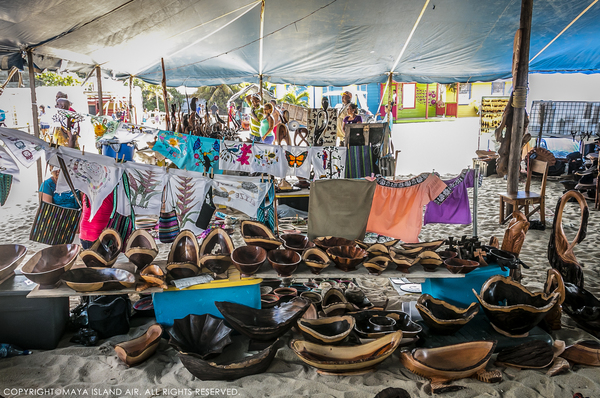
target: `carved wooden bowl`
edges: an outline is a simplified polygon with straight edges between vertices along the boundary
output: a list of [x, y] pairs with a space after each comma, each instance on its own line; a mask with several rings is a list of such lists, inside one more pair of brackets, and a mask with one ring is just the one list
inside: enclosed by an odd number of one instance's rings
[[352, 331], [356, 320], [351, 316], [342, 316], [340, 317], [332, 317], [320, 318], [315, 320], [301, 319], [298, 322], [298, 328], [307, 341], [319, 344], [330, 344], [334, 345], [342, 342]]
[[14, 273], [14, 271], [20, 264], [23, 260], [27, 252], [27, 248], [23, 245], [9, 244], [0, 245], [0, 281], [5, 279]]
[[216, 255], [208, 254], [210, 255], [205, 255], [200, 258], [200, 269], [205, 268], [216, 275], [225, 274], [231, 265], [232, 261], [230, 255], [227, 255], [224, 259], [222, 255]]
[[194, 276], [199, 272], [199, 248], [196, 236], [191, 230], [182, 230], [177, 236], [173, 242], [168, 256], [167, 265], [167, 269], [170, 275], [175, 279], [179, 279]]
[[336, 265], [336, 267], [346, 272], [356, 270], [356, 267], [364, 261], [368, 254], [365, 250], [355, 246], [335, 246], [327, 249], [327, 253]]
[[158, 286], [166, 290], [168, 287], [166, 284], [166, 275], [162, 269], [157, 265], [152, 264], [147, 266], [142, 270], [140, 272], [140, 277], [147, 283], [154, 286]]
[[446, 250], [444, 251], [438, 251], [437, 253], [443, 261], [444, 261], [451, 258], [457, 257], [457, 252], [453, 251]]
[[259, 284], [262, 286], [268, 286], [274, 289], [280, 287], [281, 283], [281, 279], [279, 278], [263, 278], [262, 282]]
[[406, 250], [416, 249], [419, 248], [425, 250], [434, 251], [436, 250], [444, 244], [445, 240], [439, 240], [435, 241], [426, 242], [412, 243], [405, 243], [401, 244], [402, 248]]
[[372, 275], [379, 275], [387, 269], [388, 265], [391, 261], [390, 257], [384, 256], [377, 256], [364, 262], [364, 266], [368, 271]]
[[217, 308], [232, 327], [239, 332], [253, 339], [263, 341], [268, 341], [276, 339], [286, 333], [306, 311], [311, 304], [311, 301], [301, 298], [295, 298], [291, 301], [269, 309], [255, 309], [241, 304], [226, 302], [214, 302]]
[[81, 252], [81, 258], [87, 267], [112, 267], [116, 261], [119, 254], [123, 247], [122, 239], [119, 233], [112, 229], [105, 229], [90, 248]]
[[479, 311], [479, 307], [478, 303], [473, 303], [467, 308], [459, 308], [442, 300], [436, 299], [428, 294], [422, 294], [418, 300], [416, 306], [424, 322], [429, 328], [434, 333], [447, 335], [456, 333], [461, 328], [474, 318]]
[[443, 264], [443, 260], [436, 252], [428, 250], [423, 250], [417, 257], [420, 263], [423, 267], [425, 271], [432, 272], [439, 266]]
[[117, 344], [114, 348], [118, 358], [128, 366], [134, 366], [144, 361], [154, 354], [158, 347], [163, 331], [162, 325], [157, 324], [152, 324], [145, 333], [138, 337], [128, 341]]
[[295, 288], [287, 287], [281, 287], [273, 290], [273, 294], [277, 295], [280, 299], [280, 303], [282, 303], [290, 301], [294, 298], [298, 296], [298, 292]]
[[257, 221], [245, 220], [241, 224], [241, 233], [246, 244], [248, 245], [252, 245], [261, 247], [268, 251], [276, 249], [284, 243], [274, 235], [275, 234], [265, 225]]
[[[402, 331], [404, 337], [414, 337], [422, 331], [422, 327], [411, 320], [409, 315], [400, 311], [390, 311], [366, 310], [350, 314], [357, 320], [354, 329], [360, 338], [378, 338], [384, 335], [398, 331]], [[375, 317], [392, 318], [395, 322], [392, 328], [385, 330], [378, 327], [372, 322], [369, 321]]]
[[309, 240], [307, 236], [300, 234], [285, 234], [280, 236], [283, 242], [284, 248], [292, 250], [298, 252], [301, 256], [305, 250], [315, 247], [315, 244]]
[[22, 267], [21, 272], [30, 280], [40, 285], [40, 289], [52, 288], [59, 284], [60, 280], [64, 273], [70, 270], [76, 260], [81, 248], [78, 244], [62, 244], [48, 247], [40, 251], [30, 258]]
[[182, 319], [175, 319], [173, 326], [169, 331], [170, 338], [169, 344], [179, 352], [193, 353], [202, 359], [206, 359], [214, 357], [220, 354], [226, 346], [231, 343], [231, 335], [232, 329], [226, 326], [224, 320], [215, 317], [209, 314], [199, 315], [191, 314]]
[[322, 250], [318, 248], [310, 248], [305, 251], [302, 256], [303, 260], [309, 268], [312, 273], [317, 275], [330, 264], [330, 260], [326, 253]]
[[274, 307], [280, 303], [281, 297], [275, 294], [265, 294], [261, 295], [261, 309], [265, 309]]
[[[402, 250], [390, 250], [390, 259], [397, 265], [396, 270], [407, 274], [412, 266], [418, 263], [419, 259], [414, 256], [413, 257], [402, 254]], [[420, 248], [418, 252], [422, 251]]]
[[221, 228], [213, 228], [210, 232], [203, 240], [199, 250], [200, 257], [207, 255], [220, 255], [224, 258], [228, 258], [235, 248], [232, 240], [228, 233]]
[[390, 249], [390, 247], [385, 245], [386, 244], [379, 243], [375, 243], [366, 249], [369, 255], [369, 256], [376, 257], [381, 256], [385, 256], [389, 255]]
[[566, 350], [560, 356], [574, 363], [590, 366], [600, 366], [600, 342], [593, 340], [583, 340], [585, 341], [580, 341], [566, 348]]
[[64, 273], [61, 278], [70, 288], [76, 291], [81, 292], [116, 290], [127, 288], [134, 288], [136, 281], [135, 275], [123, 269], [97, 267], [99, 268], [91, 268], [80, 268], [72, 269]]
[[479, 262], [470, 260], [460, 259], [455, 257], [445, 260], [444, 263], [449, 271], [454, 274], [466, 274], [474, 270], [479, 266]]
[[311, 291], [307, 291], [300, 294], [301, 297], [308, 299], [316, 306], [320, 306], [322, 302], [322, 297], [319, 293]]
[[495, 330], [510, 337], [523, 337], [543, 319], [560, 298], [560, 293], [556, 291], [550, 294], [540, 293], [532, 293], [519, 283], [507, 277], [497, 275], [488, 279], [483, 285], [479, 294], [472, 289]]
[[564, 312], [584, 329], [600, 337], [600, 301], [592, 293], [573, 284], [568, 282], [564, 282], [565, 288], [565, 300], [562, 305]]
[[257, 246], [242, 246], [235, 249], [231, 254], [231, 259], [236, 267], [243, 276], [250, 276], [258, 271], [267, 258], [267, 252], [264, 248]]
[[325, 251], [331, 247], [342, 246], [356, 246], [356, 242], [352, 240], [347, 239], [338, 237], [326, 236], [328, 237], [320, 237], [313, 240], [313, 243], [318, 247]]
[[496, 341], [475, 341], [470, 342], [439, 347], [437, 348], [418, 348], [411, 351], [413, 352], [406, 351], [400, 352], [400, 361], [410, 371], [420, 376], [431, 379], [433, 381], [442, 382], [470, 377], [485, 368], [493, 353], [496, 345]]
[[319, 373], [343, 375], [346, 373], [351, 374], [355, 374], [360, 371], [369, 371], [376, 365], [392, 355], [399, 345], [402, 338], [402, 332], [398, 332], [392, 333], [368, 343], [351, 347], [324, 345], [312, 343], [308, 341], [292, 340], [290, 345], [295, 354], [304, 362], [318, 369]]
[[125, 249], [125, 255], [128, 257], [129, 261], [138, 267], [138, 269], [142, 269], [151, 263], [157, 255], [159, 251], [158, 247], [154, 239], [150, 233], [143, 229], [138, 229], [133, 232], [127, 241]]
[[272, 267], [278, 272], [278, 276], [283, 277], [287, 277], [291, 276], [298, 266], [301, 260], [301, 256], [296, 251], [287, 249], [277, 249], [268, 251], [267, 258]]

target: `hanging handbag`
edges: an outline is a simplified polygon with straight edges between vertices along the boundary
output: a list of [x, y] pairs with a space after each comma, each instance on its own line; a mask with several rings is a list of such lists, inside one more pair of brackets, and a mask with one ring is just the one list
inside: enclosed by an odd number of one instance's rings
[[170, 212], [165, 212], [165, 198], [167, 187], [171, 187], [169, 182], [165, 187], [163, 191], [162, 204], [162, 209], [160, 213], [158, 224], [159, 229], [158, 230], [159, 240], [163, 243], [171, 243], [174, 241], [180, 230], [179, 228], [179, 224], [176, 212], [173, 207]]
[[35, 217], [30, 233], [29, 239], [33, 241], [50, 245], [68, 244], [73, 242], [76, 233], [77, 233], [82, 210], [82, 204], [75, 190], [69, 174], [63, 160], [59, 155], [58, 159], [61, 171], [75, 198], [79, 206], [79, 209], [68, 208], [62, 207], [52, 203], [43, 202], [40, 198], [40, 205]]
[[209, 225], [213, 215], [216, 210], [216, 207], [212, 199], [213, 195], [212, 191], [212, 187], [210, 187], [206, 195], [205, 200], [200, 211], [198, 218], [195, 224], [198, 228], [205, 230], [207, 229]]
[[124, 244], [122, 250], [124, 252], [126, 247], [125, 243], [135, 229], [135, 215], [131, 201], [130, 188], [127, 173], [124, 171], [121, 182], [130, 207], [130, 214], [128, 217], [117, 212], [117, 206], [118, 202], [117, 197], [117, 191], [118, 187], [115, 187], [114, 192], [113, 210], [107, 226], [107, 228], [113, 229], [118, 232], [121, 237]]
[[3, 206], [6, 202], [8, 198], [10, 191], [13, 179], [13, 175], [4, 174], [0, 173], [0, 206]]

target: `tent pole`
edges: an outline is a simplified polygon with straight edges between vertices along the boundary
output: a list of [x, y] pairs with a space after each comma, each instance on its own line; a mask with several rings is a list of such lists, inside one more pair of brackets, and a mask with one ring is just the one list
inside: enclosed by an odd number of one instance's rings
[[166, 74], [164, 62], [164, 58], [161, 58], [162, 74], [162, 79], [163, 97], [165, 112], [166, 130], [170, 132], [170, 121], [168, 105], [167, 89], [166, 82]]
[[101, 69], [99, 65], [95, 66], [96, 71], [97, 83], [98, 98], [98, 102], [99, 114], [100, 116], [104, 115], [104, 106], [103, 101], [102, 84]]
[[260, 97], [261, 99], [261, 104], [264, 104], [263, 91], [263, 77], [261, 73], [259, 76]]
[[518, 53], [518, 61], [513, 88], [513, 101], [512, 105], [514, 109], [513, 118], [513, 128], [510, 145], [507, 182], [507, 192], [510, 194], [517, 194], [520, 169], [521, 151], [521, 142], [523, 138], [525, 127], [525, 118], [527, 99], [528, 71], [532, 14], [533, 4], [533, 0], [522, 0], [521, 6], [520, 23], [521, 38]]
[[262, 0], [261, 4], [260, 21], [259, 33], [260, 37], [259, 46], [259, 80], [260, 90], [261, 104], [264, 104], [263, 91], [263, 46], [264, 22], [265, 0]]
[[129, 123], [133, 123], [132, 112], [132, 107], [133, 109], [132, 102], [132, 92], [133, 76], [130, 75], [129, 80], [129, 101], [128, 105], [129, 111]]
[[[34, 134], [36, 138], [40, 138], [37, 99], [35, 87], [35, 76], [34, 65], [33, 60], [32, 49], [27, 49], [28, 66], [29, 78], [30, 90], [32, 106], [32, 114], [33, 120]], [[37, 168], [38, 186], [41, 186], [42, 182], [42, 166], [41, 159], [38, 159], [36, 163], [37, 163]]]
[[425, 119], [428, 119], [429, 103], [429, 99], [428, 101], [429, 95], [429, 84], [427, 84], [426, 87], [425, 106], [426, 104], [425, 115]]

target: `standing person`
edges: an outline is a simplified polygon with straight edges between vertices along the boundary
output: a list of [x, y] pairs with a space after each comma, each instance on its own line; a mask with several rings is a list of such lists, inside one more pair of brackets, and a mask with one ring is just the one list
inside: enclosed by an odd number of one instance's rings
[[348, 116], [345, 117], [343, 121], [344, 128], [346, 124], [349, 124], [362, 123], [362, 117], [356, 113], [358, 113], [358, 107], [356, 104], [350, 103], [348, 107]]
[[251, 141], [256, 142], [260, 142], [261, 140], [260, 127], [261, 129], [261, 122], [264, 117], [264, 112], [263, 108], [260, 104], [260, 96], [257, 94], [250, 95], [246, 96], [246, 102], [251, 106], [250, 119], [250, 137]]
[[42, 140], [43, 138], [46, 142], [50, 140], [49, 131], [50, 127], [50, 123], [49, 116], [45, 109], [45, 105], [40, 105], [39, 108], [39, 119], [41, 134]]
[[276, 100], [271, 100], [270, 102], [273, 107], [272, 117], [273, 117], [274, 122], [274, 126], [276, 126], [280, 123], [282, 122], [281, 111], [277, 105], [277, 104]]
[[60, 168], [50, 166], [51, 177], [45, 180], [40, 187], [39, 192], [40, 200], [63, 207], [76, 209], [80, 208], [72, 191], [70, 190], [60, 193], [56, 192], [56, 185], [60, 172]]
[[[79, 122], [65, 114], [63, 119], [61, 119], [60, 127], [56, 127], [54, 133], [54, 139], [58, 145], [66, 146], [70, 148], [78, 148], [78, 139], [80, 131]], [[66, 110], [72, 109], [70, 101], [64, 98], [58, 98], [56, 108]]]
[[[67, 100], [68, 102], [68, 96], [67, 94], [60, 91], [56, 93], [56, 108], [60, 108], [59, 105], [59, 100]], [[62, 108], [72, 112], [76, 112], [75, 111], [71, 106], [72, 105], [70, 101], [69, 102], [69, 107], [67, 108]]]
[[80, 225], [80, 239], [82, 247], [85, 250], [92, 246], [97, 239], [108, 224], [112, 213], [114, 196], [112, 191], [104, 200], [100, 207], [92, 219], [93, 220], [89, 220], [91, 212], [91, 205], [88, 198], [84, 193], [82, 200], [83, 207]]
[[342, 95], [342, 106], [338, 113], [337, 124], [337, 137], [343, 142], [345, 136], [344, 127], [344, 120], [348, 114], [348, 109], [350, 105], [352, 99], [352, 95], [349, 91], [345, 91]]
[[216, 116], [219, 110], [217, 105], [215, 101], [211, 107], [211, 112], [213, 117], [216, 123], [217, 119]]
[[261, 138], [261, 142], [267, 144], [272, 144], [275, 138], [273, 130], [274, 124], [273, 118], [271, 115], [273, 112], [273, 107], [270, 103], [264, 104], [264, 117], [261, 122], [260, 132]]

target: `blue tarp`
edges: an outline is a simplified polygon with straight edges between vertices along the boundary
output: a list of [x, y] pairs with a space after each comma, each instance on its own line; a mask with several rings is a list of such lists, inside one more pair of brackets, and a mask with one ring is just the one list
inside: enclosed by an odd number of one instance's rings
[[[65, 59], [67, 69], [85, 71], [96, 65], [119, 76], [134, 75], [151, 83], [160, 83], [161, 77], [160, 58], [165, 57], [168, 86], [194, 86], [257, 81], [261, 71], [266, 81], [317, 86], [384, 83], [423, 8], [425, 1], [403, 0], [265, 0], [262, 66], [260, 62], [260, 23], [261, 3], [253, 0], [67, 0], [0, 0], [0, 67], [6, 69], [13, 65], [22, 66], [21, 50], [33, 46], [36, 66], [40, 68], [58, 68]], [[394, 81], [430, 83], [489, 81], [510, 76], [514, 33], [518, 29], [521, 2], [517, 0], [443, 0], [429, 2], [415, 31], [394, 72]], [[600, 5], [598, 2], [530, 64], [530, 73], [598, 73], [600, 66]], [[534, 56], [589, 5], [592, 1], [534, 0], [530, 58]]]

